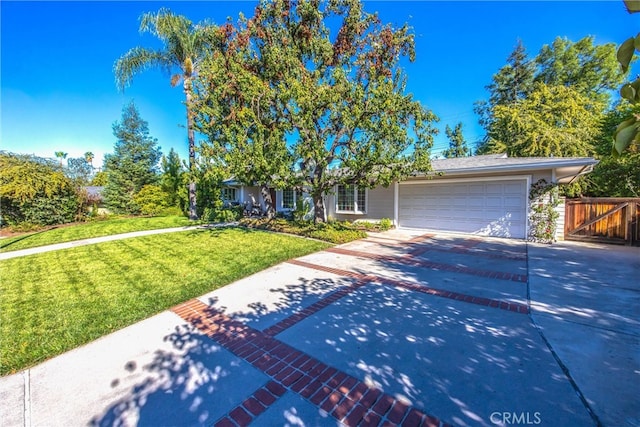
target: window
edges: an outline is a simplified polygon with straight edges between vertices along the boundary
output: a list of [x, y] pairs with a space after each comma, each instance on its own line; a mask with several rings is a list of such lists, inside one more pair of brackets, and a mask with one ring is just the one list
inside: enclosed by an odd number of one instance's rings
[[231, 202], [236, 201], [236, 188], [226, 187], [225, 186], [222, 190], [222, 197], [223, 201]]
[[295, 210], [298, 203], [302, 203], [303, 199], [302, 198], [302, 192], [298, 190], [296, 192], [292, 189], [286, 189], [282, 191], [282, 208], [285, 209]]
[[282, 205], [283, 209], [295, 209], [295, 195], [294, 190], [290, 189], [286, 189], [282, 191]]
[[336, 198], [336, 211], [339, 213], [366, 213], [366, 189], [357, 187], [353, 185], [340, 185], [337, 187]]

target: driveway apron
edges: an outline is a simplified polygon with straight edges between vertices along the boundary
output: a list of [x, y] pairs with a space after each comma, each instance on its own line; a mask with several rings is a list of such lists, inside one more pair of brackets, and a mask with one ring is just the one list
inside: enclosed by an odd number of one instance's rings
[[[589, 411], [598, 405], [578, 393], [581, 382], [579, 374], [574, 382], [560, 353], [574, 351], [570, 346], [557, 352], [540, 330], [555, 329], [560, 320], [540, 311], [562, 306], [563, 298], [538, 299], [529, 307], [527, 252], [526, 242], [395, 230], [283, 263], [167, 311], [14, 376], [0, 379], [1, 416], [11, 425], [278, 425], [441, 425], [482, 426], [520, 424], [559, 425], [595, 425], [597, 417]], [[630, 337], [636, 329], [631, 314], [623, 319], [601, 315], [604, 322], [618, 322]], [[536, 268], [542, 268], [545, 248], [535, 247]], [[536, 280], [543, 281], [543, 273], [536, 270]], [[530, 316], [541, 316], [536, 325]], [[627, 415], [632, 407], [620, 410]]]

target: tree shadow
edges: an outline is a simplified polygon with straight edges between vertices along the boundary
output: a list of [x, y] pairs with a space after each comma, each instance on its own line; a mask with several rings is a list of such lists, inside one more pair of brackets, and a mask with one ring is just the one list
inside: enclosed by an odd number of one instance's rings
[[[233, 319], [260, 330], [264, 330], [292, 316], [333, 293], [351, 289], [345, 296], [300, 320], [274, 337], [399, 399], [447, 422], [459, 425], [493, 425], [491, 414], [495, 412], [525, 413], [532, 417], [537, 413], [543, 422], [561, 425], [592, 425], [592, 420], [536, 329], [525, 315], [433, 296], [373, 282], [357, 288], [355, 279], [336, 277], [309, 278], [301, 275], [270, 286], [261, 285], [270, 296], [268, 300], [242, 283], [236, 283], [234, 292], [216, 294], [207, 301], [209, 305]], [[165, 338], [174, 350], [156, 352], [153, 362], [143, 367], [144, 376], [102, 414], [94, 418], [92, 425], [191, 425], [210, 424], [240, 403], [266, 382], [268, 377], [190, 326], [182, 325]], [[407, 279], [421, 282], [426, 277], [417, 270], [406, 270], [392, 262], [379, 261], [380, 266], [402, 272]], [[479, 244], [473, 250], [485, 250], [492, 254], [503, 251], [518, 252], [510, 244], [484, 249]], [[446, 243], [453, 247], [462, 245], [464, 240], [449, 239]], [[430, 285], [436, 285], [441, 272], [433, 272]], [[366, 269], [355, 266], [350, 270], [370, 274]], [[237, 303], [238, 291], [245, 302]]]
[[[253, 390], [258, 388], [267, 381], [267, 377], [247, 364], [240, 361], [212, 340], [199, 332], [194, 325], [182, 324], [163, 339], [171, 346], [169, 350], [156, 350], [151, 362], [138, 368], [135, 361], [128, 362], [123, 368], [123, 377], [138, 369], [139, 380], [124, 393], [113, 391], [120, 396], [102, 413], [91, 419], [90, 426], [123, 426], [128, 425], [151, 426], [165, 426], [210, 425], [246, 398]], [[115, 389], [122, 388], [120, 378], [114, 378], [111, 385]]]

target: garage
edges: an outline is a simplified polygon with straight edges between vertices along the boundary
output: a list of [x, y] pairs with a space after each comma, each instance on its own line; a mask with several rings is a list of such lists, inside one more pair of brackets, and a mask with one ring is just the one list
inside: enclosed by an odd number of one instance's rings
[[516, 179], [488, 180], [451, 180], [447, 182], [429, 181], [408, 181], [399, 184], [398, 211], [399, 226], [407, 228], [421, 228], [500, 237], [526, 238], [528, 180], [521, 178]]

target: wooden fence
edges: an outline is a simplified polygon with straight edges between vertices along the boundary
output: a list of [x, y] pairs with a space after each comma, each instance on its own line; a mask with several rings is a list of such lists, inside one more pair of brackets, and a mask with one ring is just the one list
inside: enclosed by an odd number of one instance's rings
[[632, 245], [640, 245], [640, 198], [583, 198], [581, 199], [567, 199], [565, 205], [565, 239], [570, 240], [592, 241]]

